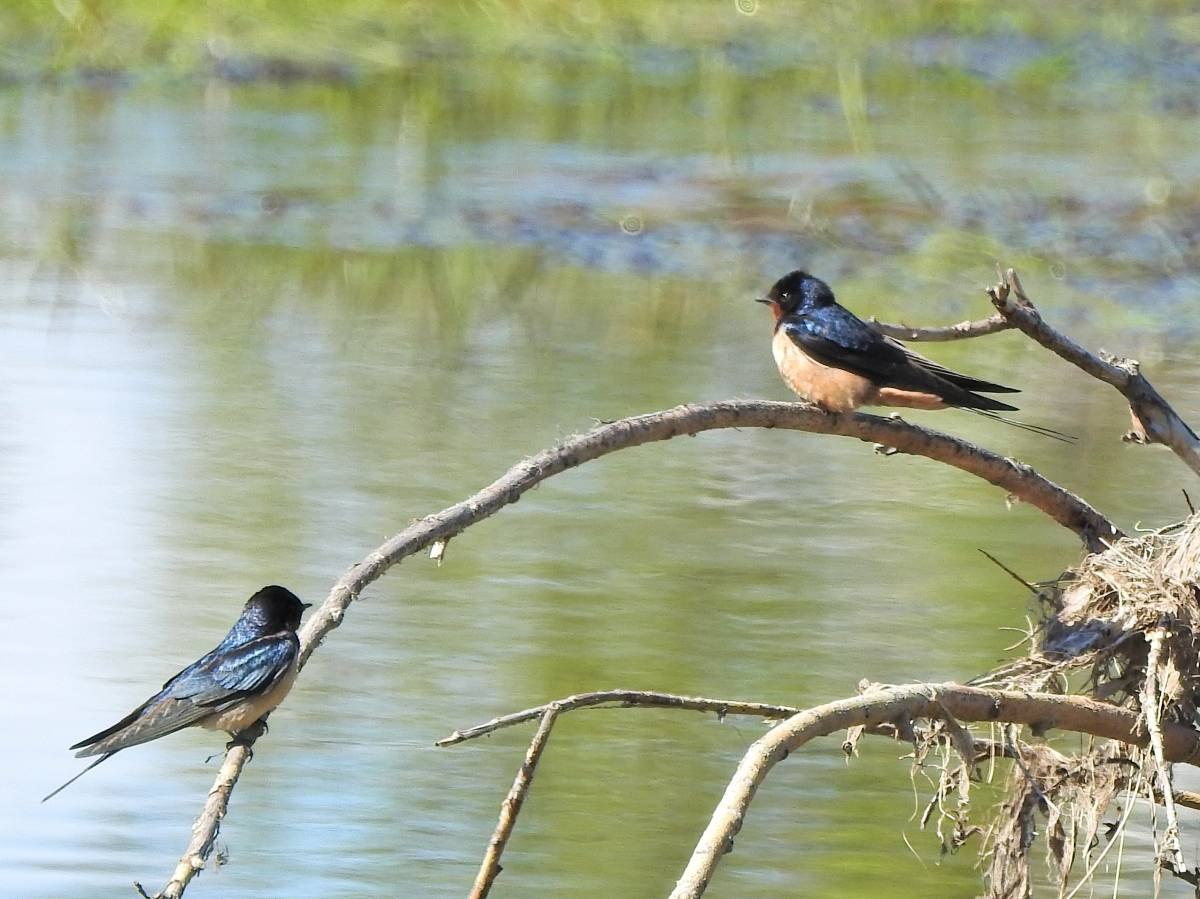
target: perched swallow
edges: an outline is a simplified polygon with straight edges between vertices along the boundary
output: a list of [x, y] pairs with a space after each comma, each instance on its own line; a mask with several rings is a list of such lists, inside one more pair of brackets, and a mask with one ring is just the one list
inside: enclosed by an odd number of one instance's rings
[[1056, 439], [1074, 439], [1055, 431], [1001, 417], [999, 411], [1017, 411], [1017, 407], [980, 394], [989, 393], [1015, 394], [1020, 390], [967, 376], [944, 367], [879, 332], [839, 304], [827, 283], [802, 271], [793, 271], [775, 283], [767, 296], [756, 300], [770, 306], [776, 320], [772, 351], [783, 380], [796, 394], [830, 412], [843, 413], [867, 404], [924, 409], [960, 408]]
[[168, 680], [161, 690], [117, 723], [69, 747], [79, 757], [101, 755], [97, 760], [43, 799], [50, 798], [120, 750], [156, 739], [192, 725], [226, 731], [235, 736], [272, 710], [284, 699], [296, 678], [300, 644], [296, 633], [304, 610], [310, 606], [281, 586], [266, 586], [248, 600], [240, 616], [220, 643], [212, 650]]

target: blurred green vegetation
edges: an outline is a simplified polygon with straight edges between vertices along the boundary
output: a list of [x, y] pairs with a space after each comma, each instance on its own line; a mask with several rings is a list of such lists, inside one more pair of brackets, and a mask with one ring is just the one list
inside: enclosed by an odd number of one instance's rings
[[9, 73], [151, 71], [178, 74], [209, 70], [214, 60], [242, 57], [288, 61], [290, 66], [261, 70], [268, 77], [338, 77], [400, 70], [417, 63], [430, 51], [461, 56], [512, 52], [568, 54], [580, 45], [620, 53], [637, 44], [679, 46], [701, 51], [744, 41], [749, 49], [837, 39], [839, 49], [851, 51], [925, 34], [966, 37], [1025, 36], [1055, 40], [1087, 31], [1116, 42], [1139, 40], [1151, 26], [1164, 25], [1181, 40], [1195, 40], [1200, 32], [1200, 14], [1185, 0], [1096, 0], [1073, 3], [1020, 2], [997, 4], [972, 0], [901, 0], [893, 2], [810, 0], [786, 3], [775, 0], [695, 0], [649, 3], [639, 0], [459, 0], [455, 2], [392, 2], [388, 0], [211, 0], [205, 3], [166, 0], [11, 0], [0, 7], [0, 57]]

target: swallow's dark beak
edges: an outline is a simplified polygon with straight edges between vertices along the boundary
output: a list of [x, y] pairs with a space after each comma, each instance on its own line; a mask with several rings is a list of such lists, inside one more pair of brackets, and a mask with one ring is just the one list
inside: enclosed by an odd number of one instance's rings
[[302, 603], [302, 610], [306, 610], [312, 607], [313, 603]]

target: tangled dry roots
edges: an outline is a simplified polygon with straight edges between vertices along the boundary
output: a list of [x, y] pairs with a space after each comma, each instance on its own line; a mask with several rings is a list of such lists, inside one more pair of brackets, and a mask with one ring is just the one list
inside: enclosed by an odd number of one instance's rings
[[[1037, 727], [1023, 736], [1015, 725], [995, 726], [989, 740], [970, 737], [967, 750], [957, 722], [925, 722], [913, 732], [918, 770], [937, 775], [935, 792], [921, 823], [935, 817], [945, 852], [954, 850], [979, 829], [968, 822], [969, 793], [979, 762], [999, 756], [1013, 759], [1006, 797], [984, 838], [983, 856], [989, 897], [1017, 899], [1031, 895], [1030, 858], [1038, 831], [1044, 833], [1051, 879], [1064, 897], [1087, 884], [1103, 863], [1112, 876], [1134, 808], [1144, 811], [1156, 856], [1155, 881], [1163, 869], [1194, 884], [1198, 874], [1185, 863], [1175, 805], [1195, 805], [1199, 796], [1174, 792], [1171, 766], [1163, 761], [1160, 724], [1173, 721], [1196, 728], [1200, 669], [1200, 586], [1200, 514], [1170, 528], [1120, 541], [1049, 584], [1038, 585], [1042, 619], [1030, 628], [1028, 654], [975, 681], [977, 685], [1017, 690], [1075, 692], [1137, 711], [1151, 744], [1145, 749], [1117, 742], [1071, 737], [1072, 753], [1040, 741]], [[1200, 834], [1191, 834], [1187, 842], [1193, 846]]]

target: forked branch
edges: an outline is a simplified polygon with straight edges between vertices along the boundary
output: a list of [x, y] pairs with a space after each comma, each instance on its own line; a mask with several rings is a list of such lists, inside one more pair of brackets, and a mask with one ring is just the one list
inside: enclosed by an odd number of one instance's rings
[[470, 899], [485, 899], [501, 870], [500, 859], [514, 828], [521, 808], [532, 784], [536, 768], [556, 720], [561, 713], [589, 707], [614, 706], [624, 708], [639, 706], [712, 712], [723, 718], [730, 714], [775, 718], [789, 717], [800, 710], [789, 707], [729, 700], [721, 700], [644, 691], [612, 690], [575, 695], [530, 709], [496, 718], [483, 724], [453, 733], [435, 744], [445, 747], [490, 734], [500, 729], [538, 718], [539, 724], [509, 792], [502, 805], [499, 818], [470, 894]]
[[1046, 323], [1026, 294], [1014, 269], [1005, 272], [1003, 281], [988, 289], [993, 304], [1009, 324], [1088, 374], [1116, 388], [1129, 402], [1134, 428], [1125, 438], [1140, 443], [1159, 443], [1167, 446], [1196, 473], [1200, 475], [1200, 438], [1141, 373], [1138, 362], [1130, 359], [1095, 355]]
[[[505, 801], [470, 896], [486, 897], [500, 871], [500, 858], [530, 787], [553, 723], [560, 714], [587, 707], [641, 707], [755, 716], [770, 719], [787, 717], [748, 749], [671, 897], [700, 897], [723, 856], [731, 851], [756, 790], [776, 763], [815, 737], [848, 731], [842, 750], [851, 754], [863, 733], [917, 742], [916, 731], [928, 734], [929, 722], [937, 721], [966, 767], [996, 757], [1020, 758], [1011, 742], [973, 738], [957, 720], [1030, 725], [1041, 731], [1055, 729], [1110, 739], [1137, 746], [1153, 745], [1160, 762], [1200, 762], [1200, 735], [1183, 725], [1158, 723], [1147, 731], [1136, 712], [1077, 696], [979, 688], [954, 684], [917, 684], [901, 686], [868, 685], [861, 695], [805, 710], [782, 706], [641, 691], [617, 690], [580, 694], [507, 715], [449, 735], [436, 745], [450, 746], [532, 720], [540, 721]], [[1200, 796], [1180, 790], [1169, 795], [1157, 790], [1153, 799], [1166, 806], [1200, 807]], [[944, 780], [921, 821], [924, 827], [932, 809], [966, 769], [960, 769]], [[1174, 870], [1186, 871], [1180, 862]]]

